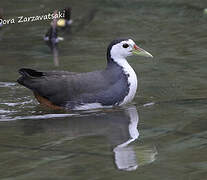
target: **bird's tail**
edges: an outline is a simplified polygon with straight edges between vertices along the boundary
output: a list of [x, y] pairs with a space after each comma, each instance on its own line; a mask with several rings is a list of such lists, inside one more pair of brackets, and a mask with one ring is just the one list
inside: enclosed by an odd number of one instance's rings
[[22, 76], [17, 79], [17, 82], [22, 85], [27, 86], [25, 83], [25, 82], [34, 78], [36, 78], [44, 76], [44, 73], [42, 72], [31, 69], [25, 68], [21, 68], [21, 70], [20, 68], [18, 72], [22, 75]]

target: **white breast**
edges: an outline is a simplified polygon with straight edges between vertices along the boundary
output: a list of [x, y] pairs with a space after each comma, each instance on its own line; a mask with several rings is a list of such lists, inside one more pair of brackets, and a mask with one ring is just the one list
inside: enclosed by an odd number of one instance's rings
[[138, 82], [137, 83], [137, 78], [136, 74], [132, 68], [128, 63], [126, 59], [118, 59], [120, 60], [116, 60], [116, 61], [119, 65], [123, 67], [124, 73], [129, 75], [128, 79], [129, 87], [129, 92], [128, 94], [124, 99], [120, 105], [123, 105], [128, 103], [132, 101], [135, 95], [137, 90], [137, 86]]

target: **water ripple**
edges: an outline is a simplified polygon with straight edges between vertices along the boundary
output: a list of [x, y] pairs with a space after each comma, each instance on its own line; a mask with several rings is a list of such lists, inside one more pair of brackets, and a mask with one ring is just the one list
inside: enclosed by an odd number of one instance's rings
[[9, 87], [17, 85], [15, 84], [17, 83], [9, 82], [0, 82], [0, 87]]
[[44, 119], [59, 118], [67, 117], [76, 116], [80, 114], [44, 114], [46, 115], [41, 115], [25, 116], [17, 116], [13, 118], [8, 118], [8, 117], [4, 119], [0, 119], [1, 122], [13, 121], [20, 120], [35, 119]]

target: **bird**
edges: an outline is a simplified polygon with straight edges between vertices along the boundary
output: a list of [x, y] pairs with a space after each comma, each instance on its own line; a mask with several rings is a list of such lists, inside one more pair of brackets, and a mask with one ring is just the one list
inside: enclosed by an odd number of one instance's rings
[[[64, 38], [58, 36], [57, 21], [57, 20], [55, 17], [51, 23], [51, 25], [44, 37], [44, 40], [46, 43], [50, 48], [53, 54], [53, 58], [54, 64], [55, 66], [59, 66], [58, 52], [58, 48], [57, 46], [59, 42], [64, 40]], [[55, 16], [57, 14], [57, 10], [55, 10], [54, 12]]]
[[108, 46], [106, 55], [107, 59], [107, 66], [102, 70], [98, 70], [96, 71], [79, 73], [66, 71], [38, 71], [33, 69], [25, 68], [19, 69], [20, 76], [17, 81], [20, 84], [33, 91], [34, 95], [39, 102], [41, 104], [50, 108], [55, 109], [81, 110], [85, 110], [101, 108], [110, 108], [124, 105], [132, 101], [136, 93], [138, 83], [136, 74], [132, 67], [129, 64], [126, 58], [134, 54], [147, 57], [153, 57], [150, 53], [141, 48], [130, 38], [119, 38], [112, 41]]
[[[58, 37], [57, 21], [57, 20], [55, 17], [51, 23], [51, 25], [44, 37], [44, 40], [51, 49], [55, 47], [58, 43], [60, 41], [65, 40], [61, 37]], [[54, 14], [57, 14], [57, 10], [56, 11], [55, 9]]]

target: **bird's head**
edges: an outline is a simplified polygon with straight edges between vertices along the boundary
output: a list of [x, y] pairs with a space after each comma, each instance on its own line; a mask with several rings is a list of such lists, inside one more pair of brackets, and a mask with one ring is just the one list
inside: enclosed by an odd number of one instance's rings
[[131, 39], [117, 39], [113, 41], [112, 41], [108, 47], [107, 51], [107, 55], [108, 61], [112, 60], [125, 59], [125, 58], [134, 54], [136, 55], [148, 57], [153, 57], [152, 55], [143, 49], [137, 46], [133, 40]]

